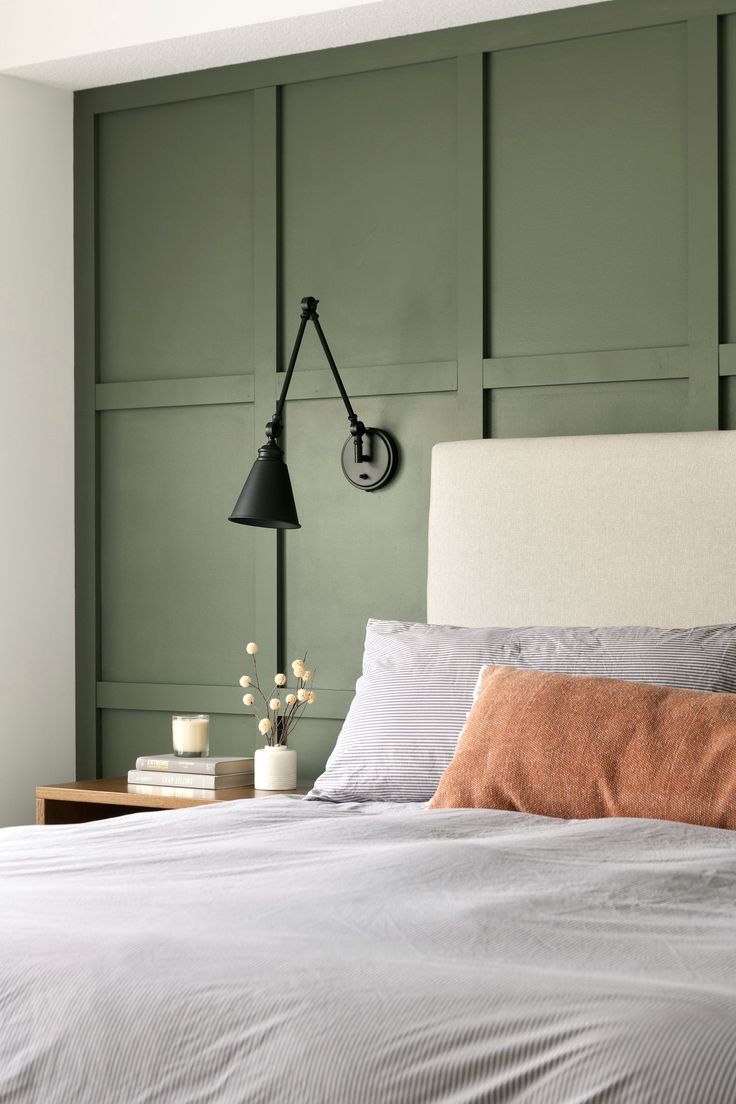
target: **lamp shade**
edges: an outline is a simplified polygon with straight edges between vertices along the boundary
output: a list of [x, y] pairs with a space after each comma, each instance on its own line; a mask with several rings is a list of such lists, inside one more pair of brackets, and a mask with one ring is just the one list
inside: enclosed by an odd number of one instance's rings
[[274, 442], [270, 442], [260, 448], [256, 459], [229, 519], [236, 523], [280, 529], [291, 529], [300, 528], [289, 474], [282, 449]]

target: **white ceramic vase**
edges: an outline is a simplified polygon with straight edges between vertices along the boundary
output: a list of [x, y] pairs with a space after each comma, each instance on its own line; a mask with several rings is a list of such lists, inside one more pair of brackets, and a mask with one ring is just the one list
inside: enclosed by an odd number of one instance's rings
[[268, 746], [256, 749], [254, 759], [254, 785], [256, 789], [271, 790], [292, 790], [296, 788], [297, 780], [297, 751], [291, 748], [277, 745], [272, 747]]

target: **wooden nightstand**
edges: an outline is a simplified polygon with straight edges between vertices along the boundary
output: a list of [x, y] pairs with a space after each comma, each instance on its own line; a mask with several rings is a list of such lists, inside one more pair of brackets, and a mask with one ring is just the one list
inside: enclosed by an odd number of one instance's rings
[[36, 823], [49, 825], [70, 824], [109, 818], [130, 813], [194, 807], [224, 801], [265, 797], [287, 793], [304, 795], [310, 790], [312, 783], [306, 780], [300, 780], [296, 790], [284, 791], [257, 790], [252, 787], [235, 788], [218, 791], [203, 791], [201, 795], [191, 796], [191, 791], [185, 796], [169, 788], [149, 786], [144, 793], [129, 789], [126, 778], [113, 778], [36, 787]]

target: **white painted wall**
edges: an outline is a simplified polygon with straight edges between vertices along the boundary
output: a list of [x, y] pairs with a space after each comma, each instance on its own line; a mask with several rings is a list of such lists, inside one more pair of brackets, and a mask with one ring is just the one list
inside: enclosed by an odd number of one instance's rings
[[72, 94], [0, 75], [0, 374], [0, 502], [2, 506], [0, 569], [0, 825], [27, 823], [35, 819], [34, 788], [37, 783], [74, 779], [73, 372], [72, 133]]

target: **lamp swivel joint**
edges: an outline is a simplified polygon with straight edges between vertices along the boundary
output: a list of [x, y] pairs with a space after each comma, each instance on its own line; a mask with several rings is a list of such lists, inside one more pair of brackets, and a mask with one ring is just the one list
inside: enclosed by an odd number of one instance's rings
[[313, 297], [304, 297], [301, 301], [301, 319], [312, 320], [319, 318], [316, 310], [319, 300]]
[[349, 419], [350, 423], [350, 431], [354, 441], [354, 445], [355, 463], [362, 463], [370, 460], [370, 448], [366, 452], [364, 438], [367, 432], [365, 425], [356, 415], [352, 415]]
[[275, 413], [271, 420], [266, 424], [266, 436], [269, 443], [277, 443], [283, 429], [283, 425], [280, 417], [278, 413]]

